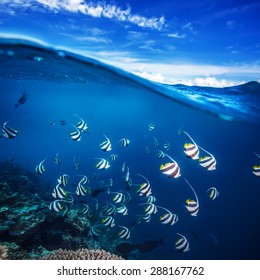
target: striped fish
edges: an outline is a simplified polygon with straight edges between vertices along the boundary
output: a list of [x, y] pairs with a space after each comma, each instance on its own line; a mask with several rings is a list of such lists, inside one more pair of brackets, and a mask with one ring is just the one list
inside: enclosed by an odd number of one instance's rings
[[113, 227], [115, 226], [115, 222], [113, 217], [111, 216], [108, 216], [104, 217], [101, 221], [102, 224], [107, 227]]
[[260, 165], [255, 165], [251, 168], [253, 169], [252, 172], [254, 174], [258, 177], [260, 177]]
[[194, 160], [198, 160], [199, 158], [199, 150], [198, 146], [190, 135], [185, 131], [179, 131], [180, 134], [186, 134], [186, 136], [190, 139], [192, 143], [185, 143], [184, 146], [184, 150], [185, 148], [184, 152], [188, 158], [190, 158]]
[[68, 184], [69, 180], [68, 181], [69, 175], [65, 174], [62, 175], [57, 179], [58, 183], [62, 186], [66, 186]]
[[80, 183], [77, 185], [76, 192], [77, 196], [81, 196], [90, 195], [91, 193], [91, 191], [89, 187], [86, 187]]
[[177, 215], [172, 213], [167, 209], [163, 207], [157, 206], [158, 208], [162, 209], [168, 213], [163, 214], [165, 215], [160, 216], [160, 218], [159, 219], [162, 224], [174, 225], [178, 220], [178, 216]]
[[68, 208], [65, 204], [64, 206], [64, 201], [62, 200], [56, 200], [52, 202], [51, 202], [49, 206], [49, 209], [52, 211], [60, 213], [64, 216], [67, 213], [68, 209]]
[[139, 224], [143, 222], [149, 222], [151, 219], [151, 215], [146, 213], [142, 215], [138, 215], [138, 218], [137, 223]]
[[187, 209], [191, 215], [192, 216], [197, 216], [197, 215], [199, 211], [199, 201], [197, 195], [195, 191], [188, 181], [185, 179], [184, 179], [189, 186], [193, 192], [195, 196], [196, 199], [195, 200], [187, 199], [186, 202], [187, 205], [186, 206]]
[[212, 187], [208, 189], [207, 192], [209, 192], [209, 198], [212, 200], [216, 200], [214, 199], [218, 198], [219, 194], [218, 190], [214, 187]]
[[160, 150], [155, 150], [158, 151], [157, 156], [159, 158], [164, 158], [165, 157], [165, 153], [164, 152]]
[[109, 160], [110, 158], [112, 162], [114, 162], [118, 159], [118, 155], [116, 154], [111, 154], [108, 158]]
[[176, 241], [175, 245], [175, 249], [180, 250], [182, 252], [188, 252], [190, 250], [189, 245], [189, 243], [185, 236], [181, 235], [180, 233], [176, 233], [181, 237]]
[[89, 213], [89, 206], [86, 204], [80, 204], [79, 207], [80, 208], [76, 211], [81, 215], [88, 215]]
[[2, 135], [7, 138], [9, 139], [13, 139], [14, 138], [18, 135], [18, 131], [15, 129], [7, 126], [8, 121], [4, 123], [2, 127]]
[[101, 234], [100, 225], [100, 224], [92, 226], [91, 226], [88, 235], [89, 233], [89, 236], [93, 237], [97, 237]]
[[55, 119], [53, 118], [49, 120], [49, 124], [52, 126], [55, 126]]
[[113, 204], [106, 202], [106, 206], [103, 207], [101, 211], [102, 215], [109, 216], [111, 216], [115, 214], [116, 210], [116, 208]]
[[117, 142], [122, 143], [120, 144], [124, 147], [126, 147], [130, 144], [130, 140], [127, 138], [123, 138], [121, 139]]
[[68, 192], [63, 189], [59, 183], [53, 190], [52, 195], [55, 199], [67, 199], [68, 195]]
[[146, 182], [144, 183], [142, 183], [138, 189], [136, 190], [138, 191], [136, 191], [139, 196], [150, 196], [152, 193], [150, 185]]
[[149, 195], [150, 196], [146, 196], [146, 202], [149, 203], [153, 203], [157, 201], [155, 200], [157, 200], [155, 196]]
[[117, 225], [117, 226], [122, 228], [122, 229], [118, 234], [119, 238], [124, 239], [129, 239], [131, 236], [130, 230], [127, 228], [123, 226]]
[[157, 211], [157, 206], [155, 204], [151, 203], [143, 203], [138, 205], [147, 205], [144, 209], [145, 214], [147, 214], [151, 215], [157, 213], [158, 209]]
[[169, 150], [171, 145], [170, 144], [167, 140], [163, 145], [164, 149]]
[[36, 167], [35, 170], [37, 174], [42, 175], [46, 170], [45, 165], [44, 167], [44, 162], [47, 160], [45, 159], [39, 163]]
[[87, 176], [83, 175], [82, 174], [83, 178], [79, 181], [79, 185], [80, 184], [84, 185], [89, 183], [89, 180]]
[[71, 131], [70, 136], [72, 140], [77, 142], [81, 140], [81, 133], [79, 129], [74, 125], [72, 124], [75, 128], [77, 130], [72, 132]]
[[[260, 177], [260, 165], [254, 165], [252, 168], [252, 173], [258, 177]], [[259, 159], [260, 157], [257, 153], [254, 153]]]
[[146, 181], [147, 182], [142, 183], [137, 190], [137, 194], [140, 196], [148, 196], [152, 194], [152, 192], [149, 180], [144, 176], [140, 174], [136, 174], [139, 176], [143, 177]]
[[104, 135], [106, 139], [105, 141], [104, 141], [99, 145], [102, 150], [106, 152], [107, 151], [113, 150], [112, 149], [112, 145], [110, 141], [106, 135]]
[[127, 207], [123, 204], [121, 202], [121, 206], [116, 208], [116, 212], [125, 216], [126, 215], [128, 215], [128, 211]]
[[110, 192], [116, 195], [112, 198], [112, 199], [114, 203], [124, 203], [125, 199], [125, 197], [123, 193], [117, 192]]
[[201, 157], [200, 157], [198, 161], [200, 165], [209, 171], [216, 170], [216, 162], [217, 164], [215, 157], [210, 153], [201, 147], [198, 147], [201, 149], [208, 154], [208, 155]]
[[100, 159], [100, 161], [96, 164], [96, 168], [100, 170], [108, 169], [111, 165], [110, 165], [109, 161], [105, 160], [107, 159], [100, 158], [96, 158], [96, 159]]
[[60, 165], [61, 164], [61, 160], [59, 156], [59, 154], [58, 152], [55, 156], [54, 160], [55, 162], [55, 164]]
[[73, 115], [77, 117], [80, 119], [78, 123], [77, 122], [76, 126], [79, 130], [83, 132], [87, 132], [88, 131], [88, 127], [85, 121], [79, 116], [75, 114]]
[[148, 130], [151, 131], [153, 131], [155, 128], [156, 127], [155, 124], [151, 123], [148, 125]]
[[166, 175], [168, 175], [169, 178], [177, 178], [181, 176], [180, 169], [180, 168], [176, 161], [171, 158], [171, 157], [164, 153], [164, 155], [168, 157], [172, 162], [164, 164], [163, 163], [160, 167], [161, 172]]

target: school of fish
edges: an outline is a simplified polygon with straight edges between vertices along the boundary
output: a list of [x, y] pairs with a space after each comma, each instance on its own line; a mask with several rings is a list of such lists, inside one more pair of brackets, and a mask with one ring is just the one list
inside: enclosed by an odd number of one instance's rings
[[[88, 235], [95, 238], [105, 233], [107, 229], [114, 230], [118, 238], [124, 240], [128, 240], [134, 235], [135, 229], [139, 224], [148, 223], [153, 219], [164, 225], [173, 226], [182, 219], [172, 209], [168, 209], [159, 203], [157, 198], [153, 194], [153, 186], [148, 178], [149, 174], [130, 173], [131, 168], [127, 164], [126, 158], [124, 160], [120, 172], [122, 178], [126, 185], [119, 190], [114, 190], [114, 182], [116, 178], [110, 178], [105, 182], [102, 177], [102, 172], [109, 172], [110, 167], [119, 159], [118, 151], [123, 148], [127, 148], [131, 143], [129, 138], [123, 137], [114, 144], [110, 140], [108, 135], [103, 134], [100, 139], [99, 148], [102, 156], [93, 158], [93, 163], [98, 173], [77, 175], [61, 173], [52, 187], [50, 196], [54, 200], [49, 204], [49, 209], [64, 216], [70, 211], [74, 210], [79, 215], [93, 216], [97, 217], [94, 224], [89, 229]], [[155, 123], [150, 123], [147, 128], [153, 140], [153, 145], [145, 147], [145, 152], [149, 155], [157, 157], [161, 162], [157, 172], [172, 180], [177, 179], [182, 176], [180, 164], [169, 154], [171, 145], [166, 139], [160, 150], [158, 141], [152, 134], [156, 127]], [[183, 150], [187, 158], [192, 160], [207, 171], [214, 171], [217, 167], [217, 161], [213, 154], [197, 144], [193, 138], [185, 131], [181, 129], [177, 133], [185, 138], [188, 142], [184, 143]], [[194, 217], [198, 216], [200, 208], [199, 198], [192, 184], [185, 177], [182, 182], [189, 188], [191, 197], [187, 197], [185, 206], [189, 214]], [[73, 142], [77, 142], [81, 141], [84, 134], [88, 134], [89, 127], [83, 118], [76, 114], [73, 115], [79, 120], [75, 124], [70, 124], [71, 130], [69, 136]], [[45, 165], [47, 161], [51, 161], [62, 168], [62, 158], [58, 151], [51, 159], [46, 157], [39, 160], [35, 167], [35, 172], [39, 175], [43, 175], [47, 170]], [[172, 243], [176, 250], [185, 253], [190, 251], [190, 244], [184, 233], [175, 232], [175, 241]], [[129, 214], [128, 204], [132, 202], [133, 196], [139, 201], [136, 206], [139, 211], [139, 215], [137, 215], [133, 225], [129, 226], [129, 222], [127, 218]], [[18, 130], [9, 125], [9, 121], [5, 121], [2, 126], [2, 136], [9, 139], [14, 139], [18, 134]], [[206, 193], [211, 201], [219, 198], [219, 190], [215, 187], [209, 187]], [[152, 247], [162, 243], [158, 241], [148, 243], [138, 247], [142, 251], [149, 251]], [[137, 248], [129, 243], [122, 243], [120, 247], [122, 251]], [[80, 170], [80, 157], [75, 155], [73, 161], [75, 170]], [[257, 164], [252, 167], [252, 173], [256, 176], [260, 177], [260, 165]], [[26, 92], [15, 106], [17, 107], [26, 101]], [[119, 215], [125, 219], [125, 224], [117, 224], [117, 218]], [[56, 126], [55, 118], [49, 119], [49, 125]], [[60, 120], [60, 125], [64, 126], [68, 123], [64, 120]], [[70, 185], [70, 181], [78, 182], [74, 185]], [[255, 153], [256, 157], [260, 158], [259, 154]], [[102, 194], [102, 200], [98, 199]], [[96, 184], [98, 187], [92, 187]]]

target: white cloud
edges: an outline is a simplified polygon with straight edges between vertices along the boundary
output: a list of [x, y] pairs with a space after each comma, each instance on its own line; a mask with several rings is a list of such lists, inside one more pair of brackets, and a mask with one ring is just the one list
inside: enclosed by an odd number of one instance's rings
[[3, 10], [8, 10], [7, 7], [12, 8], [22, 9], [26, 8], [31, 9], [35, 8], [37, 4], [46, 9], [53, 11], [53, 12], [62, 11], [74, 13], [80, 13], [89, 16], [97, 18], [105, 18], [122, 22], [131, 23], [140, 27], [145, 28], [161, 31], [166, 25], [166, 21], [163, 16], [159, 17], [145, 17], [141, 15], [133, 13], [129, 5], [125, 10], [114, 4], [107, 4], [104, 2], [100, 2], [96, 3], [87, 1], [79, 0], [27, 0], [27, 2], [20, 0], [11, 1], [5, 0], [1, 0], [0, 3], [2, 5], [6, 5]]
[[113, 41], [103, 36], [95, 36], [95, 33], [90, 32], [91, 35], [86, 36], [84, 35], [74, 35], [67, 33], [61, 33], [59, 34], [70, 38], [76, 41], [81, 42], [85, 42], [98, 43], [109, 44]]
[[177, 32], [175, 33], [171, 33], [166, 36], [178, 39], [182, 39], [186, 37], [186, 34], [180, 34]]
[[224, 87], [236, 85], [246, 82], [246, 77], [249, 77], [251, 81], [256, 76], [255, 80], [259, 80], [260, 67], [259, 63], [251, 64], [229, 65], [192, 64], [157, 63], [152, 62], [147, 59], [139, 59], [129, 52], [120, 53], [122, 52], [101, 52], [94, 55], [98, 55], [98, 59], [104, 62], [147, 79], [161, 83], [172, 84], [179, 84], [204, 86], [217, 87]]

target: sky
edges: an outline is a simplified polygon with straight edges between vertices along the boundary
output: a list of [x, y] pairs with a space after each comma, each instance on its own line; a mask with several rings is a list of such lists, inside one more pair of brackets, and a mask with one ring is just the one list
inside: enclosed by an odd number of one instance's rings
[[102, 61], [148, 79], [163, 83], [222, 87], [235, 85], [254, 80], [260, 82], [260, 0], [202, 0], [198, 1], [188, 0], [121, 0], [109, 1], [59, 0], [0, 0], [0, 36], [12, 36], [37, 39], [58, 47], [62, 47]]

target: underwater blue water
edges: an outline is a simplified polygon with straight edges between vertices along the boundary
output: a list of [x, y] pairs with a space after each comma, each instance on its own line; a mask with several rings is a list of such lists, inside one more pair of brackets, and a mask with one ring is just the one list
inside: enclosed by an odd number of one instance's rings
[[[138, 215], [144, 214], [144, 207], [138, 204], [145, 202], [136, 192], [138, 186], [132, 186], [127, 190], [121, 166], [125, 162], [130, 171], [130, 176], [134, 184], [140, 184], [145, 181], [136, 174], [141, 174], [149, 180], [153, 195], [157, 198], [156, 205], [164, 207], [178, 215], [179, 219], [173, 226], [160, 224], [159, 217], [166, 212], [159, 210], [152, 218], [150, 222], [135, 225], [131, 232], [131, 237], [127, 242], [138, 243], [162, 239], [164, 244], [142, 255], [142, 259], [259, 259], [260, 240], [259, 212], [260, 180], [252, 172], [252, 165], [260, 165], [260, 159], [254, 153], [260, 153], [260, 87], [257, 81], [236, 87], [221, 89], [162, 85], [147, 81], [93, 60], [24, 42], [2, 41], [0, 47], [0, 81], [1, 87], [0, 120], [2, 126], [7, 120], [9, 126], [18, 130], [18, 135], [14, 139], [0, 138], [1, 151], [0, 161], [11, 159], [23, 167], [35, 173], [35, 166], [45, 159], [46, 172], [39, 176], [42, 181], [46, 182], [46, 191], [50, 196], [50, 203], [53, 199], [51, 193], [57, 182], [57, 178], [64, 173], [70, 175], [69, 190], [75, 192], [79, 177], [74, 175], [85, 174], [90, 180], [89, 186], [93, 189], [99, 189], [99, 181], [93, 179], [93, 173], [99, 173], [106, 184], [111, 177], [113, 181], [112, 192], [129, 192], [133, 200], [128, 205], [128, 216], [114, 215], [116, 224], [131, 228]], [[191, 141], [177, 132], [181, 129], [188, 132], [197, 144], [213, 154], [217, 161], [216, 170], [208, 171], [194, 160], [187, 158], [184, 152], [184, 144]], [[157, 157], [157, 148], [169, 155], [179, 164], [181, 174], [180, 178], [167, 178], [160, 170], [161, 164], [170, 161], [166, 158], [161, 159]], [[193, 218], [184, 206], [187, 198], [196, 198], [183, 178], [188, 180], [197, 193], [200, 205], [198, 215]], [[85, 120], [89, 128], [87, 133], [82, 133], [80, 142], [73, 141], [70, 135], [79, 119], [75, 114]], [[98, 215], [101, 207], [113, 197], [105, 192], [98, 195], [99, 210], [94, 209], [96, 201], [89, 197], [85, 199], [93, 212]], [[118, 154], [118, 160], [111, 162], [111, 167], [105, 170], [96, 170], [97, 158], [107, 158], [113, 153]], [[182, 254], [175, 249], [175, 243], [179, 238], [176, 233], [182, 233], [189, 241], [190, 251]], [[98, 145], [105, 140], [104, 134], [112, 141], [112, 151], [103, 152]], [[220, 193], [218, 199], [211, 200], [206, 190], [211, 187], [216, 187]], [[25, 89], [27, 93], [27, 101], [14, 108]], [[122, 138], [130, 139], [130, 145], [124, 148], [117, 142]], [[80, 169], [76, 170], [73, 161], [74, 157], [80, 158]], [[58, 152], [63, 164], [59, 165], [54, 163], [54, 157]], [[168, 141], [171, 149], [165, 150], [162, 145]], [[156, 129], [149, 131], [148, 126], [152, 122]], [[154, 147], [154, 137], [158, 140], [159, 147]], [[65, 120], [67, 125], [61, 125], [60, 120]], [[110, 231], [119, 231], [116, 226]], [[52, 119], [56, 125], [49, 124]], [[206, 154], [200, 150], [201, 157]]]

